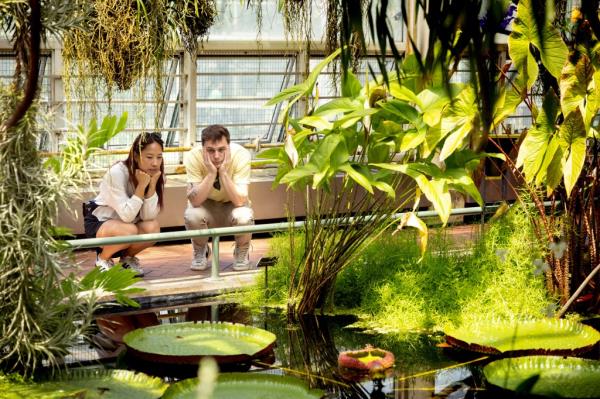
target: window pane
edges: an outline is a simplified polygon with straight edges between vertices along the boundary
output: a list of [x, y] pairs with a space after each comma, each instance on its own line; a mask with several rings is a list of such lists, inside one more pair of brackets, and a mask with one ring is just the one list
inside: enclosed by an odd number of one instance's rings
[[286, 87], [293, 85], [294, 59], [290, 57], [250, 56], [203, 56], [198, 58], [196, 142], [200, 142], [202, 129], [211, 124], [221, 124], [227, 127], [233, 141], [246, 142], [258, 138], [262, 141], [276, 140], [280, 128], [277, 124], [278, 107], [263, 107], [267, 101]]

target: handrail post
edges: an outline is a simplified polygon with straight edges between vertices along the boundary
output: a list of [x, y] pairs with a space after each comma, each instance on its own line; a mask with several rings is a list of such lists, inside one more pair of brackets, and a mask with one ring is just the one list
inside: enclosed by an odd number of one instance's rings
[[220, 264], [219, 255], [219, 242], [220, 236], [216, 235], [212, 237], [212, 260], [211, 275], [210, 280], [217, 281], [223, 279], [219, 275]]

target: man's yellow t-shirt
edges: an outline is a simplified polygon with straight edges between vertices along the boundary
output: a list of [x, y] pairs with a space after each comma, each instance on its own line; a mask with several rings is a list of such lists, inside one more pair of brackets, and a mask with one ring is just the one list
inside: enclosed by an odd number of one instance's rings
[[[251, 157], [250, 152], [240, 145], [236, 143], [230, 143], [231, 160], [228, 171], [233, 181], [242, 191], [247, 193], [247, 187], [250, 183], [251, 169]], [[184, 155], [184, 164], [186, 168], [187, 178], [187, 183], [200, 183], [207, 174], [207, 169], [204, 163], [202, 149], [200, 143]], [[230, 201], [226, 193], [222, 188], [218, 190], [213, 187], [208, 195], [208, 199], [221, 202], [226, 202]]]

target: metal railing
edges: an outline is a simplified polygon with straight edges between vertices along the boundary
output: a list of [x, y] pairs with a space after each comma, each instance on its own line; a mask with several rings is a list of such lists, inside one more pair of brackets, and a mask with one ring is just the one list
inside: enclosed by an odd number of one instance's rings
[[[219, 280], [219, 242], [221, 236], [252, 233], [260, 233], [282, 231], [303, 227], [306, 221], [297, 221], [292, 223], [288, 222], [273, 223], [245, 226], [228, 227], [181, 231], [109, 237], [77, 239], [65, 241], [74, 249], [93, 248], [107, 245], [140, 243], [145, 242], [160, 242], [171, 241], [201, 237], [212, 237], [212, 251], [213, 249], [210, 280]], [[496, 210], [500, 205], [490, 205], [482, 207], [457, 208], [450, 211], [450, 216], [465, 215], [481, 215], [483, 220], [483, 216]], [[351, 222], [356, 218], [339, 218], [329, 219], [324, 222], [334, 226], [344, 223]], [[438, 211], [416, 211], [416, 215], [422, 218], [438, 216]], [[400, 218], [407, 212], [402, 212], [391, 216], [392, 221]], [[368, 223], [368, 217], [364, 220]]]

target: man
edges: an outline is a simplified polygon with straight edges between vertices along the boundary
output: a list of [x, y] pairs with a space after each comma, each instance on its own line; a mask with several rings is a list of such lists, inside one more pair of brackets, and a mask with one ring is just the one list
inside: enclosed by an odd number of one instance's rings
[[[186, 169], [188, 185], [187, 193], [188, 205], [184, 215], [186, 228], [190, 230], [234, 226], [253, 225], [254, 221], [253, 211], [249, 205], [248, 192], [251, 169], [251, 155], [245, 148], [235, 143], [230, 143], [230, 133], [223, 125], [210, 125], [202, 131], [201, 146], [197, 146], [187, 153], [184, 159]], [[248, 255], [251, 234], [235, 235], [234, 263], [232, 268], [237, 271], [251, 269]], [[208, 269], [208, 237], [192, 238], [193, 254], [191, 269], [199, 271]]]

